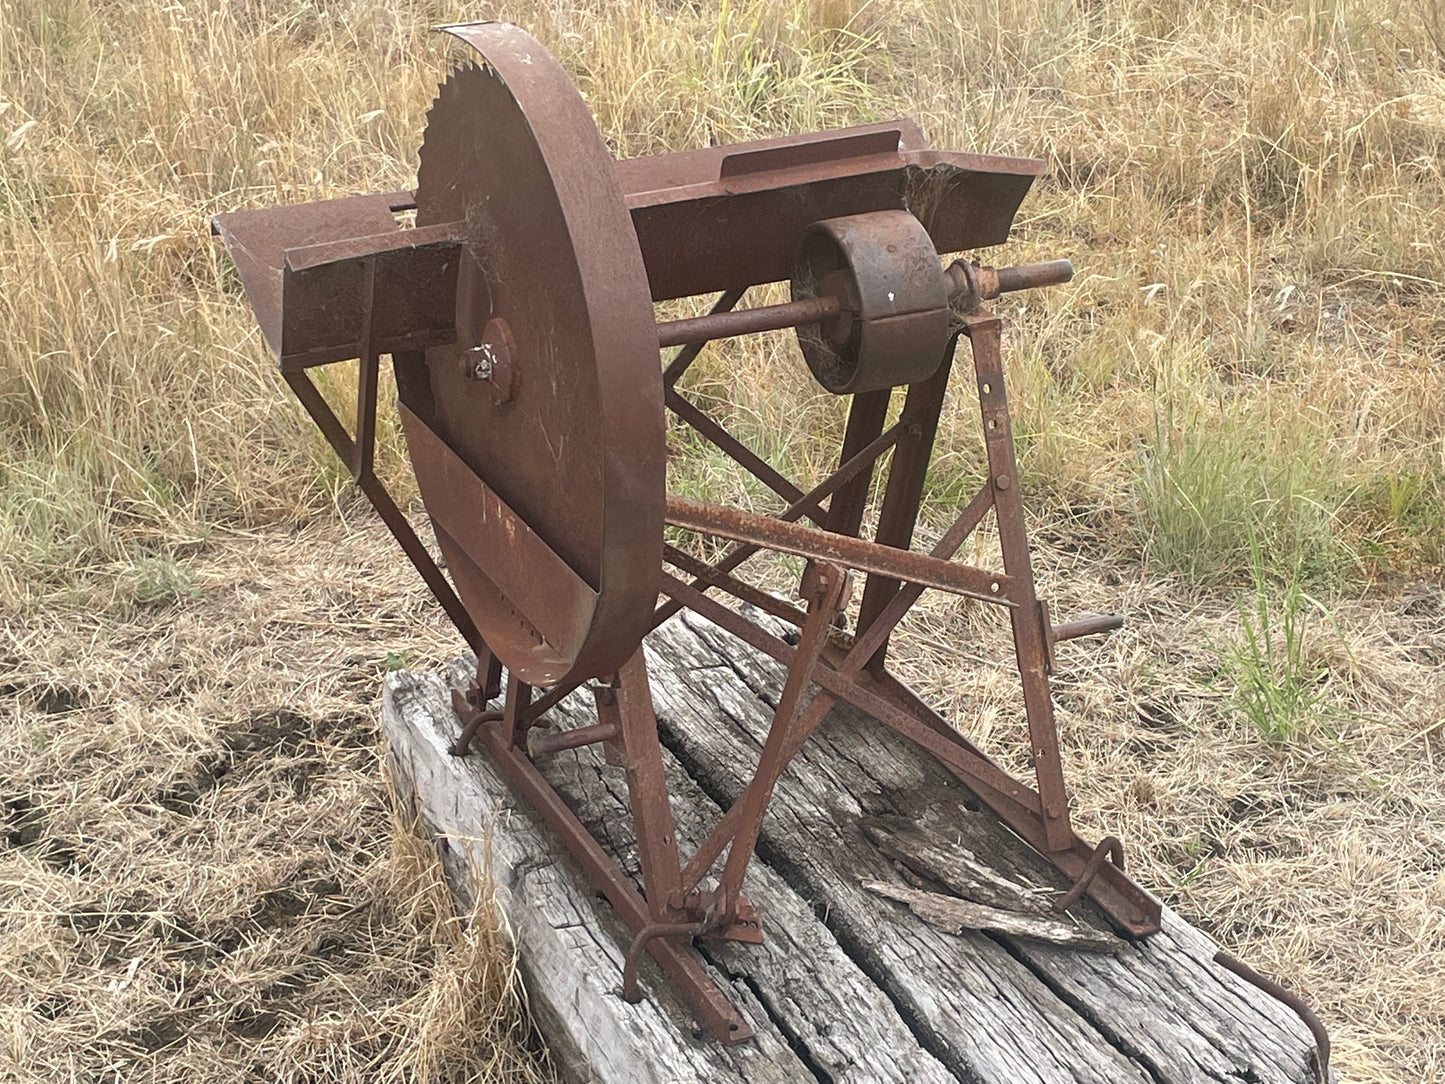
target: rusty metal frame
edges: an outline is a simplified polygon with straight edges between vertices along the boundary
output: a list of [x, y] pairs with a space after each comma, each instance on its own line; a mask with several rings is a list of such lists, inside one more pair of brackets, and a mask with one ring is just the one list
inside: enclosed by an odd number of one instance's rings
[[[866, 492], [866, 482], [876, 461], [914, 428], [916, 423], [905, 412], [887, 431], [883, 431], [880, 420], [879, 430], [866, 445], [844, 456], [842, 463], [835, 471], [793, 502], [774, 518], [785, 523], [794, 522], [822, 500], [842, 491], [862, 480]], [[709, 569], [708, 577], [724, 576], [730, 573], [763, 548], [759, 543], [737, 543]], [[681, 609], [680, 603], [670, 602], [660, 606], [655, 612], [652, 628], [655, 628]], [[693, 586], [702, 586], [707, 580], [698, 578]], [[835, 503], [835, 497], [829, 506], [829, 518]]]
[[[805, 495], [795, 484], [769, 485], [792, 503], [777, 519], [671, 499], [668, 523], [735, 540], [737, 546], [711, 565], [670, 546], [666, 560], [693, 578], [691, 584], [665, 573], [662, 590], [671, 599], [658, 616], [688, 607], [789, 667], [790, 682], [801, 666], [822, 690], [790, 725], [780, 760], [788, 762], [837, 700], [846, 700], [935, 754], [1005, 820], [1093, 898], [1120, 927], [1137, 936], [1158, 929], [1159, 904], [1122, 875], [1120, 864], [1100, 869], [1093, 849], [1077, 837], [1070, 824], [1047, 679], [1055, 636], [1033, 588], [999, 348], [1000, 319], [982, 310], [962, 317], [960, 332], [970, 340], [989, 478], [928, 556], [907, 551], [950, 367], [909, 391], [901, 420], [883, 434], [886, 399], [857, 397], [839, 469]], [[991, 509], [995, 511], [1007, 577], [992, 580], [1006, 587], [965, 593], [1009, 608], [1021, 676], [1036, 790], [1015, 781], [882, 668], [890, 635], [929, 583], [939, 587], [943, 562], [957, 573], [966, 568], [948, 561]], [[848, 650], [813, 659], [704, 593], [714, 587], [798, 626], [803, 614], [731, 575], [744, 560], [763, 549], [834, 561], [869, 572], [856, 639]], [[815, 521], [846, 527], [862, 520], [856, 497], [837, 497], [850, 482], [863, 491], [884, 443], [894, 449], [875, 542], [792, 525], [803, 507], [818, 511]], [[683, 870], [683, 889], [693, 890], [736, 836], [745, 813], [735, 804]], [[755, 455], [730, 434], [718, 445], [749, 471]], [[1117, 627], [1117, 618], [1073, 622], [1078, 634]], [[818, 504], [824, 494], [833, 495], [827, 509]]]
[[[1014, 467], [998, 350], [998, 318], [975, 313], [962, 326], [973, 347], [981, 420], [989, 453], [990, 477], [929, 555], [908, 554], [898, 547], [820, 537], [825, 533], [808, 528], [778, 529], [811, 508], [824, 521], [835, 516], [836, 497], [826, 510], [819, 503], [870, 471], [884, 451], [910, 436], [917, 447], [903, 467], [905, 481], [888, 486], [882, 526], [916, 519], [919, 463], [926, 464], [946, 374], [911, 401], [894, 427], [875, 435], [867, 425], [851, 426], [853, 450], [845, 446], [841, 467], [806, 493], [791, 483], [775, 486], [792, 503], [776, 520], [734, 515], [726, 525], [715, 516], [706, 525], [726, 528], [739, 544], [711, 565], [670, 546], [667, 561], [696, 579], [691, 584], [665, 573], [662, 586], [672, 603], [659, 609], [658, 618], [686, 606], [789, 667], [789, 678], [756, 776], [674, 880], [669, 858], [656, 859], [651, 866], [668, 871], [664, 881], [645, 873], [649, 899], [671, 899], [671, 907], [638, 930], [639, 945], [664, 945], [670, 937], [710, 932], [706, 923], [680, 921], [707, 903], [716, 915], [736, 917], [743, 868], [754, 844], [766, 793], [836, 701], [845, 699], [932, 753], [1104, 908], [1121, 928], [1140, 936], [1158, 928], [1158, 903], [1123, 876], [1120, 866], [1098, 863], [1095, 851], [1072, 833], [1065, 806], [1054, 799], [1058, 756], [1051, 715], [1031, 730], [1038, 790], [1014, 780], [877, 665], [892, 632], [924, 590], [919, 571], [938, 573], [932, 562], [947, 562], [992, 508], [999, 517], [1007, 567], [1022, 548], [1022, 578], [1008, 577], [1008, 590], [980, 596], [1009, 606], [1023, 651], [1036, 651], [1036, 673], [1046, 681], [1047, 617], [1033, 596]], [[879, 584], [875, 611], [847, 652], [831, 651], [823, 635], [832, 621], [826, 604], [804, 613], [764, 594], [730, 573], [758, 550], [785, 548], [788, 541], [814, 559], [833, 557], [855, 567], [874, 566], [870, 582]], [[792, 646], [703, 593], [716, 587], [804, 629], [799, 647]], [[665, 785], [635, 783], [629, 787], [639, 824], [665, 807]], [[717, 889], [701, 894], [697, 888], [725, 851], [729, 856]], [[698, 527], [697, 509], [674, 501], [672, 522]], [[800, 689], [813, 682], [822, 688], [807, 705], [800, 704]], [[684, 365], [674, 361], [668, 372], [678, 374], [698, 354], [691, 345]], [[824, 579], [842, 567], [825, 563], [813, 566]], [[616, 733], [615, 725], [598, 725], [597, 739]], [[557, 745], [572, 748], [584, 743], [580, 735]], [[817, 552], [827, 542], [844, 552]], [[742, 445], [729, 435], [723, 450]], [[738, 461], [747, 467], [750, 453], [743, 449]], [[719, 308], [737, 300], [724, 296]]]
[[[518, 747], [498, 722], [482, 724], [476, 731], [494, 762], [513, 787], [525, 797], [582, 868], [591, 883], [601, 891], [627, 926], [640, 936], [656, 923], [653, 900], [659, 899], [656, 887], [645, 880], [641, 893], [541, 773], [523, 748]], [[677, 934], [648, 936], [644, 947], [716, 1037], [727, 1044], [751, 1039], [755, 1031], [703, 968], [697, 959], [676, 942]], [[633, 734], [647, 730], [645, 716], [640, 723], [634, 719]], [[651, 811], [657, 811], [657, 801], [644, 801]], [[458, 711], [469, 710], [464, 700]], [[651, 731], [656, 741], [655, 719]], [[661, 805], [667, 804], [664, 790]], [[464, 722], [472, 721], [464, 714]]]
[[[827, 715], [842, 700], [932, 754], [1075, 883], [1069, 897], [1089, 894], [1123, 931], [1142, 936], [1158, 928], [1160, 905], [1071, 829], [1048, 681], [1056, 640], [1109, 629], [1116, 618], [1087, 618], [1054, 628], [1034, 588], [1000, 358], [1000, 321], [980, 304], [1004, 291], [1067, 281], [1067, 261], [994, 269], [937, 257], [1000, 242], [1041, 163], [929, 149], [908, 120], [613, 163], [575, 87], [540, 45], [501, 23], [447, 28], [488, 60], [447, 82], [428, 121], [417, 199], [404, 192], [218, 216], [213, 230], [225, 238], [284, 377], [479, 659], [475, 681], [455, 702], [462, 728], [452, 749], [458, 756], [480, 741], [509, 781], [541, 815], [633, 933], [622, 975], [624, 997], [637, 995], [638, 963], [651, 956], [698, 1015], [724, 1043], [752, 1034], [747, 1022], [684, 944], [694, 937], [761, 940], [758, 917], [741, 892], [763, 815], [784, 770]], [[782, 664], [788, 671], [752, 778], [689, 858], [679, 853], [640, 635], [686, 606]], [[1013, 778], [885, 669], [890, 637], [925, 590], [934, 587], [1001, 606], [1009, 612], [1023, 695], [1033, 786]], [[814, 327], [799, 339], [805, 359], [825, 388], [854, 394], [836, 469], [806, 491], [682, 393], [678, 383], [710, 340], [783, 327]], [[969, 338], [989, 478], [928, 554], [911, 550], [927, 473], [960, 337]], [[639, 851], [640, 890], [607, 853], [532, 762], [551, 753], [593, 745], [624, 772]], [[775, 516], [681, 499], [663, 499], [665, 409], [781, 499]], [[535, 388], [552, 387], [570, 435], [606, 414], [597, 445], [603, 487], [576, 489], [586, 470], [532, 468], [549, 460], [529, 444], [542, 428], [525, 410], [490, 414], [491, 429], [455, 424], [437, 406], [511, 400], [519, 356]], [[455, 587], [374, 472], [380, 354], [389, 354], [412, 456]], [[590, 401], [537, 379], [537, 341], [511, 318], [558, 301], [546, 288], [562, 263], [576, 273], [570, 289], [597, 306], [565, 300], [549, 314], [564, 320], [573, 352], [554, 350], [557, 323], [542, 321], [552, 377], [568, 375], [552, 362], [607, 350], [607, 375]], [[805, 608], [771, 597], [736, 572], [761, 550], [809, 560], [800, 588]], [[533, 175], [466, 157], [480, 144], [460, 136], [464, 121], [486, 117], [523, 147], [529, 139]], [[327, 362], [358, 358], [356, 421], [349, 432], [306, 371]], [[598, 722], [565, 733], [537, 728], [543, 714], [590, 679]], [[998, 522], [1003, 571], [953, 559], [992, 508]], [[656, 323], [646, 302], [720, 291], [709, 313]], [[496, 221], [514, 243], [492, 245], [474, 228], [466, 198], [495, 196]], [[587, 508], [605, 540], [553, 519], [555, 485]], [[732, 543], [708, 561], [662, 539], [663, 525]], [[750, 286], [793, 275], [793, 300], [738, 310]], [[797, 629], [796, 643], [708, 593], [723, 592]], [[851, 638], [839, 631], [853, 572], [864, 573], [859, 616]], [[839, 374], [816, 352], [825, 333], [855, 367]], [[869, 494], [888, 457], [876, 528], [864, 538]], [[847, 247], [852, 286], [825, 285], [844, 265], [827, 262]], [[500, 316], [491, 306], [518, 280], [531, 285]], [[524, 506], [487, 487], [525, 478]], [[660, 374], [651, 368], [650, 345], [680, 347]], [[907, 386], [899, 418], [887, 425], [893, 385]], [[565, 241], [552, 227], [575, 220], [593, 224]], [[537, 581], [577, 582], [574, 591], [531, 592]], [[427, 179], [465, 174], [486, 192]], [[537, 662], [536, 647], [568, 643], [554, 661]], [[848, 336], [866, 324], [870, 363]], [[416, 228], [400, 228], [394, 212], [416, 208]], [[539, 614], [565, 610], [569, 620], [545, 628]], [[517, 259], [482, 282], [486, 261]], [[532, 198], [560, 176], [553, 203]], [[549, 244], [547, 259], [533, 258], [533, 238]]]
[[[899, 419], [885, 428], [887, 396], [857, 395], [837, 469], [804, 492], [671, 388], [706, 343], [684, 345], [667, 369], [667, 404], [689, 424], [789, 503], [777, 516], [765, 517], [678, 499], [670, 500], [668, 522], [734, 542], [712, 563], [668, 545], [664, 559], [692, 582], [663, 572], [664, 603], [654, 614], [654, 626], [685, 606], [788, 667], [788, 677], [755, 776], [687, 861], [678, 854], [641, 652], [598, 695], [599, 723], [583, 732], [529, 735], [535, 722], [581, 682], [541, 693], [510, 677], [499, 709], [484, 710], [499, 693], [500, 668], [434, 560], [373, 471], [379, 358], [365, 337], [358, 371], [356, 437], [350, 435], [303, 367], [283, 375], [479, 658], [478, 679], [469, 698], [457, 700], [464, 727], [453, 751], [461, 755], [479, 738], [512, 785], [526, 796], [635, 933], [625, 988], [635, 995], [638, 961], [650, 955], [714, 1034], [727, 1043], [750, 1038], [751, 1028], [684, 945], [698, 935], [757, 941], [761, 931], [740, 886], [775, 782], [836, 703], [845, 700], [932, 754], [1023, 837], [1076, 883], [1075, 896], [1087, 894], [1126, 932], [1144, 936], [1158, 927], [1160, 905], [1074, 834], [1069, 822], [1047, 685], [1054, 640], [1110, 627], [1111, 619], [1086, 619], [1051, 631], [1045, 607], [1034, 597], [1002, 377], [998, 317], [979, 312], [963, 318], [961, 332], [971, 343], [990, 477], [927, 555], [908, 550], [950, 366], [909, 391]], [[881, 665], [892, 633], [928, 586], [965, 594], [1008, 609], [1019, 654], [1037, 789], [1015, 780], [889, 674]], [[531, 757], [602, 742], [623, 766], [642, 859], [642, 892], [638, 892], [531, 762]], [[763, 550], [808, 556], [815, 588], [807, 612], [761, 591], [732, 573]], [[950, 560], [992, 508], [998, 522], [1006, 571], [997, 574]], [[833, 621], [849, 567], [868, 573], [857, 635], [841, 647]], [[878, 528], [873, 541], [858, 537], [864, 496], [882, 458], [891, 451]], [[796, 647], [705, 592], [716, 588], [802, 630]], [[723, 294], [713, 311], [725, 312], [742, 296], [741, 289]], [[726, 853], [715, 888], [700, 887]], [[797, 525], [805, 515], [821, 527]]]
[[[910, 388], [902, 417], [889, 431], [895, 452], [880, 513], [877, 541], [870, 543], [849, 535], [791, 525], [802, 492], [789, 482], [784, 495], [797, 494], [792, 505], [777, 519], [670, 498], [668, 523], [744, 543], [714, 567], [686, 567], [696, 578], [692, 588], [729, 587], [738, 581], [728, 575], [747, 556], [764, 549], [837, 562], [870, 573], [858, 622], [860, 635], [874, 628], [867, 668], [878, 674], [889, 635], [925, 586], [936, 586], [1016, 610], [1037, 608], [1028, 571], [1026, 537], [1004, 541], [1007, 568], [1011, 540], [1022, 542], [1024, 581], [947, 561], [991, 507], [1022, 530], [1022, 512], [1017, 489], [1010, 486], [1013, 454], [1001, 377], [980, 378], [980, 409], [986, 437], [995, 434], [989, 467], [1001, 467], [965, 511], [947, 537], [948, 553], [943, 557], [913, 553], [906, 548], [918, 513], [923, 481], [951, 367], [946, 362], [934, 377]], [[1047, 833], [1054, 850], [1067, 846], [1067, 804], [1055, 801], [1049, 764], [1057, 764], [1056, 740], [1043, 733], [1034, 736], [1036, 758], [1042, 749], [1040, 788], [1055, 811], [1050, 818], [1063, 824]], [[977, 372], [991, 374], [999, 367], [997, 335], [974, 338]], [[845, 456], [844, 467], [872, 468], [884, 442], [882, 434], [853, 456]], [[813, 490], [835, 491], [854, 476], [841, 468]], [[963, 328], [972, 337], [973, 328], [997, 329], [997, 317], [972, 317]], [[747, 469], [753, 454], [729, 434], [729, 444], [744, 453], [733, 457]], [[889, 606], [902, 589], [901, 580], [914, 585], [900, 606]], [[663, 591], [680, 604], [682, 599], [665, 578]], [[756, 593], [733, 594], [757, 605]], [[890, 610], [890, 622], [877, 623], [884, 610]], [[831, 512], [819, 509], [818, 520], [827, 521]], [[1053, 730], [1051, 713], [1045, 723]]]
[[[1046, 610], [1034, 596], [1001, 372], [997, 316], [977, 313], [964, 318], [960, 332], [970, 340], [990, 476], [928, 553], [795, 524], [805, 513], [819, 523], [862, 522], [849, 488], [865, 490], [883, 453], [893, 450], [877, 534], [899, 540], [915, 518], [947, 374], [910, 393], [901, 417], [885, 430], [876, 397], [859, 396], [853, 411], [870, 416], [850, 426], [838, 469], [806, 491], [778, 476], [787, 507], [777, 517], [760, 517], [673, 500], [668, 518], [674, 525], [724, 533], [735, 545], [712, 563], [669, 545], [664, 560], [687, 578], [663, 572], [658, 620], [687, 607], [787, 667], [787, 678], [754, 775], [690, 858], [678, 853], [642, 652], [608, 684], [596, 689], [599, 723], [579, 730], [529, 736], [526, 729], [572, 688], [555, 687], [538, 700], [512, 679], [501, 711], [487, 711], [481, 672], [470, 698], [457, 698], [466, 738], [478, 735], [508, 779], [530, 800], [635, 934], [624, 971], [624, 995], [637, 997], [638, 962], [649, 954], [719, 1040], [734, 1043], [752, 1031], [685, 947], [695, 936], [758, 940], [758, 920], [740, 889], [776, 781], [837, 702], [848, 702], [930, 753], [1071, 880], [1073, 900], [1087, 894], [1124, 931], [1140, 937], [1159, 928], [1160, 904], [1125, 876], [1113, 846], [1091, 847], [1075, 834], [1068, 820], [1051, 711], [1036, 723], [1038, 685], [1047, 703], [1052, 641]], [[1034, 698], [1024, 688], [1036, 788], [1014, 779], [880, 665], [891, 635], [931, 582], [958, 591], [965, 570], [987, 578], [966, 593], [1006, 607], [1013, 624], [1022, 682], [1037, 682]], [[641, 860], [642, 892], [637, 891], [532, 763], [531, 757], [600, 743], [624, 769]], [[799, 552], [811, 559], [804, 586], [807, 611], [777, 599], [732, 574], [745, 560], [762, 550]], [[951, 561], [992, 508], [998, 521], [1006, 568], [1002, 576]], [[869, 572], [863, 600], [876, 600], [849, 643], [833, 627], [848, 580], [847, 567]], [[796, 647], [706, 592], [717, 589], [800, 629]], [[679, 375], [697, 355], [696, 343], [682, 349], [668, 371]], [[1113, 618], [1074, 622], [1078, 634], [1112, 627]], [[720, 447], [736, 445], [745, 468], [750, 454], [730, 433]], [[702, 886], [726, 854], [712, 889]], [[719, 309], [738, 298], [725, 295]]]

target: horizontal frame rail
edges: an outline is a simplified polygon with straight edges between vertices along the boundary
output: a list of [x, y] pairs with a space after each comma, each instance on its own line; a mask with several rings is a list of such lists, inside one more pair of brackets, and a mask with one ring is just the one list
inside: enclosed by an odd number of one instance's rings
[[851, 568], [884, 575], [1009, 607], [1017, 606], [1012, 597], [1014, 578], [923, 554], [739, 510], [677, 497], [668, 497], [665, 521], [670, 525], [812, 559], [832, 562]]
[[[892, 425], [787, 508], [775, 518], [785, 522], [793, 522], [822, 500], [831, 496], [854, 479], [915, 428], [914, 420], [905, 414]], [[730, 573], [764, 547], [754, 544], [740, 543], [733, 546], [722, 559], [710, 567], [710, 575]], [[678, 611], [681, 606], [674, 601], [661, 605], [655, 612], [652, 627], [658, 626]], [[694, 587], [706, 589], [710, 582], [699, 578], [694, 581]]]

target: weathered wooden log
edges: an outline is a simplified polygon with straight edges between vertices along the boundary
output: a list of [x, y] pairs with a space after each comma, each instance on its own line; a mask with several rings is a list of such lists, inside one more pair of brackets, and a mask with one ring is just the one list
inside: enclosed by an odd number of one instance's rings
[[[493, 890], [514, 938], [532, 1012], [564, 1079], [599, 1082], [709, 1082], [728, 1079], [748, 1084], [816, 1080], [815, 1066], [834, 1080], [948, 1083], [955, 1078], [919, 1045], [884, 993], [849, 958], [806, 902], [761, 862], [748, 875], [745, 891], [768, 915], [768, 942], [759, 948], [722, 944], [705, 946], [708, 966], [759, 1031], [755, 1043], [723, 1048], [704, 1033], [659, 974], [644, 965], [644, 1000], [635, 1006], [621, 999], [620, 970], [630, 935], [526, 806], [516, 800], [482, 754], [456, 759], [447, 752], [459, 729], [442, 676], [402, 673], [387, 677], [383, 714], [394, 783], [438, 845], [452, 886], [469, 901], [478, 890]], [[606, 768], [595, 748], [551, 757], [547, 774], [593, 831], [610, 842], [623, 866], [635, 874], [637, 863], [620, 774]], [[673, 761], [668, 766], [680, 843], [696, 845], [719, 811]], [[553, 714], [570, 726], [591, 718], [591, 706], [573, 696]], [[470, 673], [464, 665], [448, 676], [458, 686]]]
[[[512, 931], [535, 1019], [566, 1079], [596, 1081], [944, 1081], [1173, 1084], [1253, 1080], [1265, 1084], [1312, 1082], [1313, 1041], [1294, 1013], [1211, 962], [1216, 946], [1166, 909], [1162, 933], [1110, 955], [978, 932], [946, 933], [861, 887], [860, 878], [899, 885], [892, 856], [869, 839], [862, 825], [914, 823], [955, 842], [1003, 884], [1065, 889], [1062, 876], [1009, 832], [930, 757], [847, 706], [837, 707], [779, 782], [744, 890], [763, 914], [766, 944], [698, 943], [699, 955], [757, 1029], [756, 1041], [725, 1048], [707, 1038], [649, 961], [643, 969], [644, 1000], [635, 1006], [622, 1001], [619, 971], [629, 935], [526, 807], [515, 799], [481, 753], [459, 760], [446, 753], [459, 729], [442, 675], [390, 674], [382, 713], [397, 787], [438, 842], [454, 885], [468, 893], [489, 882]], [[681, 850], [689, 854], [749, 777], [770, 721], [782, 670], [698, 617], [684, 614], [658, 629], [646, 646]], [[594, 746], [542, 758], [543, 772], [634, 877], [637, 865], [622, 776]], [[597, 721], [590, 697], [573, 695], [549, 714], [565, 730]], [[1078, 907], [1077, 920], [1100, 932], [1108, 927], [1089, 905]], [[460, 663], [446, 678], [456, 684], [468, 675]]]

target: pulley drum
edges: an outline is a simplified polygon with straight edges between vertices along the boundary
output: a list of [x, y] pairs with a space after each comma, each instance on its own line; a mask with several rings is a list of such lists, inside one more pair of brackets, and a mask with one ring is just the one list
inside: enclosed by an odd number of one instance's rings
[[841, 312], [822, 323], [799, 326], [798, 341], [808, 366], [821, 385], [835, 394], [875, 391], [925, 380], [939, 368], [950, 339], [949, 298], [937, 251], [918, 217], [900, 208], [831, 219], [813, 224], [805, 233], [794, 267], [790, 290], [794, 301], [831, 296], [841, 300]]

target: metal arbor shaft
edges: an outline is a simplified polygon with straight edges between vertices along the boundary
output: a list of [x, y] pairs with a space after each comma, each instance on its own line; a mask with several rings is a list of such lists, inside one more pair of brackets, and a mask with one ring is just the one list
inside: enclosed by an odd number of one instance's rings
[[[513, 25], [489, 23], [448, 28], [485, 61], [452, 74], [431, 109], [422, 145], [416, 198], [418, 227], [462, 223], [455, 341], [426, 350], [423, 374], [399, 382], [407, 437], [423, 497], [457, 588], [489, 646], [513, 674], [536, 686], [616, 673], [640, 643], [655, 599], [662, 544], [664, 449], [661, 376], [646, 272], [612, 162], [585, 103], [564, 71], [536, 41]], [[493, 378], [492, 363], [503, 352], [512, 371], [504, 388]]]

